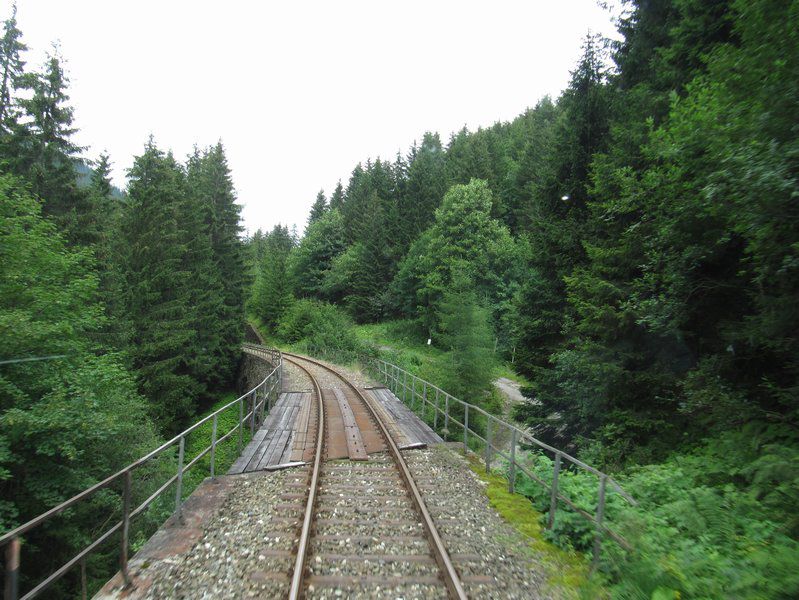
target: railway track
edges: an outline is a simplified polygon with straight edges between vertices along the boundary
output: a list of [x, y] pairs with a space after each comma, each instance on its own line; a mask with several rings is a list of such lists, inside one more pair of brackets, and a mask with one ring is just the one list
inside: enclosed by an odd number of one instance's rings
[[[349, 380], [327, 365], [305, 357], [284, 353], [284, 358], [302, 370], [311, 381], [317, 413], [315, 456], [307, 473], [307, 484], [299, 483], [297, 487], [307, 487], [307, 494], [289, 594], [291, 600], [312, 596], [327, 596], [321, 591], [329, 588], [341, 591], [339, 595], [368, 597], [369, 589], [405, 587], [412, 588], [415, 596], [466, 599], [465, 591], [445, 546], [409, 469], [386, 424], [367, 398]], [[328, 409], [334, 401], [339, 405], [345, 428], [355, 419], [352, 413], [366, 414], [387, 451], [367, 458], [363, 440], [354, 432], [346, 440], [350, 455], [362, 462], [326, 460], [335, 442], [330, 424], [334, 411]], [[339, 380], [344, 386], [324, 394], [314, 371]]]

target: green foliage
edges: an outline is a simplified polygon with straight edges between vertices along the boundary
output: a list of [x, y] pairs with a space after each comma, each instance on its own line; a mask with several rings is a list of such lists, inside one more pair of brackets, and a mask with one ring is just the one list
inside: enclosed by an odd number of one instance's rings
[[261, 241], [262, 248], [260, 261], [256, 264], [257, 270], [249, 304], [249, 308], [268, 328], [274, 328], [280, 320], [283, 314], [292, 301], [291, 286], [288, 263], [289, 256], [294, 246], [294, 240], [285, 226], [277, 225]]
[[[226, 386], [234, 379], [243, 333], [244, 258], [239, 215], [222, 145], [193, 153], [185, 167], [149, 143], [130, 171], [130, 194], [126, 198], [110, 184], [110, 158], [103, 154], [92, 172], [74, 140], [73, 109], [69, 104], [68, 78], [57, 50], [50, 54], [40, 72], [26, 72], [15, 8], [0, 39], [0, 358], [8, 363], [0, 365], [0, 528], [6, 530], [45, 511], [104, 478], [159, 444], [155, 432], [180, 428], [209, 392]], [[120, 491], [111, 486], [24, 537], [23, 588], [59, 567], [93, 539], [97, 524], [119, 520]], [[176, 458], [168, 453], [139, 470], [134, 502], [141, 502], [163, 482], [164, 464]], [[142, 536], [165, 517], [161, 504], [142, 513], [131, 534]], [[89, 569], [105, 580], [116, 561], [104, 548], [89, 558]], [[71, 594], [75, 584], [73, 571], [48, 592], [55, 598]]]
[[331, 299], [329, 295], [330, 284], [325, 285], [327, 276], [335, 258], [344, 251], [346, 247], [344, 239], [344, 228], [340, 210], [332, 209], [327, 211], [317, 220], [309, 224], [305, 234], [289, 257], [287, 265], [293, 285], [294, 294], [299, 297], [315, 297], [319, 299]]
[[[41, 361], [10, 363], [0, 367], [0, 529], [7, 530], [56, 505], [118, 469], [158, 443], [147, 413], [145, 399], [138, 394], [134, 378], [117, 354], [108, 353], [91, 338], [105, 325], [102, 307], [98, 302], [98, 281], [89, 252], [69, 249], [53, 224], [42, 217], [40, 203], [31, 197], [24, 185], [10, 175], [0, 177], [0, 354], [5, 361], [63, 354], [60, 358]], [[97, 495], [78, 510], [44, 529], [35, 530], [26, 540], [26, 554], [35, 568], [26, 571], [33, 576], [89, 541], [85, 524], [91, 514], [119, 504], [119, 497], [112, 492]]]
[[485, 404], [485, 397], [492, 388], [494, 363], [493, 350], [493, 338], [489, 320], [489, 312], [478, 303], [477, 297], [469, 280], [457, 275], [450, 288], [445, 292], [440, 309], [440, 316], [443, 346], [449, 349], [448, 358], [450, 368], [443, 388], [458, 398], [480, 405]]
[[179, 220], [180, 204], [185, 196], [185, 183], [182, 171], [171, 155], [167, 156], [157, 149], [151, 140], [130, 171], [129, 206], [124, 218], [125, 252], [125, 286], [127, 293], [127, 309], [133, 324], [132, 357], [139, 376], [142, 393], [152, 401], [152, 415], [166, 429], [176, 429], [193, 411], [195, 399], [203, 390], [201, 384], [194, 379], [185, 354], [195, 340], [194, 319], [197, 315], [190, 303], [192, 295], [191, 272], [186, 268], [187, 240]]
[[296, 300], [285, 313], [277, 327], [277, 334], [279, 338], [314, 353], [337, 357], [348, 362], [358, 357], [366, 349], [354, 334], [351, 321], [346, 314], [334, 305], [325, 302], [313, 300]]
[[320, 190], [310, 212], [307, 225], [309, 227], [315, 222], [323, 216], [328, 209], [327, 199], [325, 198], [324, 191]]
[[455, 185], [448, 191], [441, 206], [437, 211], [434, 225], [416, 241], [399, 267], [399, 272], [392, 285], [393, 296], [397, 305], [407, 310], [412, 306], [426, 328], [435, 333], [440, 327], [439, 311], [443, 296], [459, 273], [472, 280], [479, 300], [491, 305], [496, 319], [505, 305], [503, 301], [512, 297], [521, 276], [519, 269], [519, 249], [504, 226], [491, 217], [492, 195], [486, 181], [473, 180], [467, 185]]
[[[631, 543], [634, 549], [629, 554], [609, 539], [603, 544], [602, 567], [614, 598], [682, 597], [687, 598], [789, 598], [799, 590], [799, 578], [791, 566], [799, 557], [799, 544], [796, 539], [795, 501], [799, 479], [795, 433], [784, 428], [754, 424], [742, 431], [725, 433], [690, 452], [676, 454], [663, 463], [631, 468], [619, 478], [625, 490], [637, 500], [638, 506], [629, 505], [615, 493], [609, 493], [606, 514], [607, 524]], [[561, 504], [550, 537], [560, 545], [586, 551], [592, 547], [593, 528], [585, 519]], [[597, 500], [597, 477], [580, 470], [564, 470], [559, 477], [559, 490], [579, 507], [593, 514]], [[517, 487], [542, 513], [549, 510], [549, 490], [522, 476]], [[539, 454], [532, 454], [532, 471], [550, 485], [553, 461]], [[794, 524], [786, 529], [786, 520]]]

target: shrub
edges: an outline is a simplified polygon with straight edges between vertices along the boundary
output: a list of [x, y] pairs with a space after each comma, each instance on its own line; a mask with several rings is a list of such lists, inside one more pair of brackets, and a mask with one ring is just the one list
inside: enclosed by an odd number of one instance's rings
[[295, 302], [285, 313], [278, 324], [277, 333], [279, 337], [287, 342], [300, 345], [310, 353], [352, 360], [366, 351], [365, 345], [360, 342], [353, 331], [353, 324], [349, 317], [339, 308], [329, 303], [313, 300], [303, 299]]
[[[795, 598], [799, 592], [799, 543], [791, 534], [797, 511], [793, 502], [797, 481], [796, 452], [785, 445], [785, 436], [752, 423], [745, 431], [722, 433], [694, 451], [676, 454], [664, 463], [635, 467], [619, 478], [625, 488], [639, 503], [632, 507], [611, 491], [606, 506], [606, 524], [629, 540], [635, 551], [628, 553], [611, 541], [604, 543], [600, 562], [614, 597], [644, 599], [687, 598]], [[559, 545], [589, 551], [594, 530], [588, 521], [559, 504], [554, 530], [547, 535]], [[596, 508], [597, 478], [582, 471], [563, 470], [558, 481], [561, 493], [592, 514]], [[523, 477], [517, 486], [543, 514], [549, 508], [549, 490]], [[532, 455], [532, 470], [548, 484], [552, 480], [552, 461], [546, 456]]]

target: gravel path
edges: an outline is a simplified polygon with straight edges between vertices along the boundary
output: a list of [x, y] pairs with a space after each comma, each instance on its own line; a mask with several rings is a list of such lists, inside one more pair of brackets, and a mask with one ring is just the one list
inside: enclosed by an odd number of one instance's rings
[[[465, 458], [442, 445], [425, 450], [407, 451], [403, 453], [422, 493], [429, 510], [461, 576], [466, 577], [465, 588], [470, 598], [537, 599], [561, 598], [557, 591], [546, 585], [542, 568], [527, 541], [498, 515], [490, 505], [484, 491], [484, 484], [470, 469]], [[491, 576], [491, 583], [468, 582], [468, 576], [487, 576]], [[457, 560], [459, 554], [480, 556], [478, 560]]]

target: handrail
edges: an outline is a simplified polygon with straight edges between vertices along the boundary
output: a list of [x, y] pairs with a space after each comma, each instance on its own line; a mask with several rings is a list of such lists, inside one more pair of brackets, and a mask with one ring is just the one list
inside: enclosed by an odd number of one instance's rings
[[[206, 416], [147, 454], [139, 458], [122, 469], [27, 522], [0, 536], [0, 548], [6, 546], [4, 592], [4, 600], [17, 600], [21, 547], [21, 536], [102, 489], [106, 488], [119, 479], [123, 478], [123, 518], [104, 532], [76, 555], [23, 596], [23, 600], [36, 597], [114, 534], [122, 529], [123, 535], [120, 551], [120, 569], [125, 583], [130, 582], [127, 571], [128, 535], [130, 520], [139, 515], [171, 485], [177, 483], [175, 513], [182, 521], [182, 479], [184, 474], [210, 452], [210, 477], [215, 478], [215, 454], [216, 446], [229, 438], [234, 432], [239, 431], [239, 451], [242, 447], [244, 425], [249, 420], [252, 434], [257, 420], [262, 423], [267, 404], [271, 410], [272, 403], [281, 392], [283, 359], [280, 351], [253, 344], [244, 343], [241, 349], [246, 353], [268, 361], [273, 367], [264, 379], [249, 391]], [[134, 471], [176, 444], [180, 447], [177, 472], [136, 508], [131, 508], [131, 475]], [[187, 436], [209, 422], [213, 423], [211, 444], [188, 462], [184, 462], [185, 442]], [[234, 406], [239, 406], [239, 416], [236, 425], [219, 438], [217, 428], [219, 415]], [[246, 415], [243, 407], [246, 400], [249, 405]]]
[[[495, 416], [475, 405], [462, 401], [435, 385], [398, 366], [381, 359], [369, 357], [361, 360], [369, 367], [376, 366], [376, 370], [386, 384], [406, 404], [413, 410], [418, 400], [434, 409], [434, 429], [438, 428], [439, 414], [444, 418], [444, 430], [448, 432], [450, 420], [463, 429], [463, 445], [465, 453], [469, 451], [469, 434], [484, 443], [486, 472], [491, 470], [492, 453], [496, 453], [507, 460], [509, 469], [508, 485], [510, 493], [515, 493], [515, 473], [517, 468], [542, 486], [550, 489], [550, 508], [547, 528], [553, 529], [558, 501], [562, 501], [595, 526], [596, 530], [594, 541], [593, 563], [596, 567], [601, 546], [601, 536], [605, 534], [627, 550], [633, 549], [629, 542], [604, 524], [604, 512], [606, 500], [606, 490], [608, 485], [630, 504], [637, 505], [636, 501], [613, 478], [569, 454], [539, 440], [526, 431]], [[558, 479], [563, 459], [597, 477], [599, 481], [596, 514], [592, 515], [580, 508], [570, 499], [559, 492]], [[553, 478], [551, 486], [529, 471], [517, 458], [516, 448], [520, 442], [527, 442], [554, 454]], [[495, 444], [499, 431], [491, 433], [494, 427], [505, 429], [511, 436], [509, 452], [505, 452]], [[474, 417], [470, 428], [469, 413], [483, 415], [486, 420], [486, 436], [481, 436], [474, 429]], [[453, 403], [463, 406], [463, 422], [457, 420], [450, 412]], [[428, 399], [435, 391], [435, 403]], [[417, 394], [417, 387], [421, 387], [421, 394]], [[443, 411], [440, 405], [443, 397]], [[410, 403], [407, 397], [410, 392]]]

